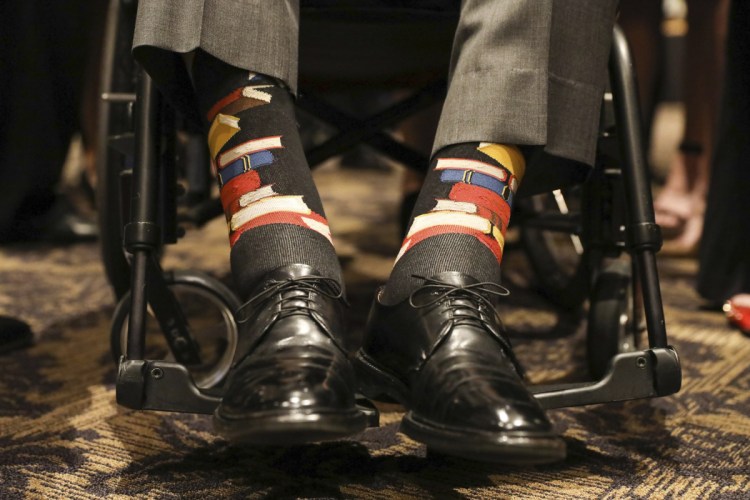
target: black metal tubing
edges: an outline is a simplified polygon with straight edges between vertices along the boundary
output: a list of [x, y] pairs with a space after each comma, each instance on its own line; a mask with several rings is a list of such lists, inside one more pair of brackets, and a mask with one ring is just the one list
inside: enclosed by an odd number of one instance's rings
[[162, 332], [177, 362], [187, 365], [195, 365], [201, 363], [199, 347], [190, 332], [187, 320], [175, 296], [169, 288], [168, 283], [171, 279], [166, 278], [156, 259], [152, 256], [148, 261], [147, 275], [148, 285], [148, 303], [151, 307]]
[[[387, 134], [381, 131], [373, 131], [365, 132], [365, 121], [356, 118], [330, 105], [313, 94], [305, 93], [300, 98], [297, 103], [300, 108], [310, 113], [317, 118], [326, 122], [342, 131], [350, 131], [354, 140], [362, 141], [411, 169], [422, 171], [427, 169], [429, 162], [429, 158], [397, 141]], [[334, 148], [329, 146], [324, 149], [320, 149], [322, 145], [314, 148], [306, 155], [312, 167], [341, 151], [334, 152]], [[337, 147], [346, 147], [338, 144]]]
[[[379, 135], [382, 129], [397, 123], [415, 112], [425, 108], [443, 98], [445, 94], [446, 84], [444, 80], [440, 80], [426, 86], [407, 98], [381, 112], [376, 114], [365, 120], [358, 121], [358, 126], [343, 131], [307, 152], [307, 159], [311, 166], [316, 165], [356, 144], [360, 141], [375, 137], [375, 143], [370, 143], [377, 147], [378, 142], [387, 143], [384, 152], [388, 153], [388, 145], [392, 145], [389, 140], [383, 140], [387, 137], [385, 134]], [[346, 126], [351, 125], [350, 120], [344, 115], [324, 111], [327, 116], [326, 120], [334, 124], [338, 122]], [[309, 109], [323, 110], [325, 106], [314, 105], [311, 100]], [[395, 148], [391, 150], [396, 154], [403, 153], [402, 148]], [[304, 107], [304, 96], [300, 101]], [[408, 162], [412, 161], [405, 157]]]
[[660, 245], [659, 229], [655, 223], [652, 198], [644, 146], [644, 139], [637, 92], [635, 74], [626, 38], [619, 28], [615, 26], [609, 66], [622, 156], [623, 179], [625, 184], [629, 226], [631, 251], [635, 260], [643, 288], [644, 308], [647, 324], [649, 343], [652, 348], [667, 346], [666, 329], [655, 254]]
[[[131, 195], [131, 223], [156, 223], [158, 201], [157, 203], [159, 172], [159, 166], [160, 114], [159, 115], [160, 96], [152, 80], [145, 71], [139, 69], [138, 97], [136, 102], [135, 165], [133, 175], [133, 191]], [[136, 251], [143, 242], [130, 242]]]
[[139, 68], [138, 97], [136, 103], [136, 139], [135, 162], [130, 206], [131, 210], [131, 221], [125, 228], [125, 246], [132, 254], [131, 289], [132, 297], [128, 328], [127, 355], [128, 359], [144, 359], [145, 330], [147, 299], [147, 274], [149, 265], [148, 261], [156, 248], [152, 241], [139, 236], [148, 231], [158, 242], [158, 235], [153, 235], [154, 229], [158, 234], [158, 228], [155, 223], [157, 214], [157, 194], [159, 173], [158, 148], [160, 131], [159, 110], [159, 94], [151, 79], [143, 70]]
[[[131, 199], [131, 222], [126, 225], [124, 233], [125, 246], [132, 254], [131, 308], [128, 327], [127, 358], [131, 360], [144, 359], [146, 308], [150, 304], [172, 351], [178, 361], [187, 364], [200, 363], [198, 348], [189, 332], [186, 320], [174, 296], [169, 289], [155, 255], [158, 248], [163, 242], [161, 223], [169, 223], [175, 226], [175, 167], [173, 158], [166, 159], [164, 155], [174, 155], [174, 148], [167, 144], [165, 151], [161, 152], [163, 117], [160, 96], [150, 77], [141, 69], [140, 74], [137, 105], [136, 152]], [[167, 215], [170, 210], [173, 214]]]

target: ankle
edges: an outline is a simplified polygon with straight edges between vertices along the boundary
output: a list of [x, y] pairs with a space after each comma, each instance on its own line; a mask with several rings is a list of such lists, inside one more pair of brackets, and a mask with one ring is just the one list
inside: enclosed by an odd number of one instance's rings
[[438, 151], [431, 161], [431, 168], [415, 206], [411, 222], [384, 293], [385, 303], [396, 303], [404, 300], [419, 283], [412, 275], [432, 276], [439, 272], [456, 271], [472, 276], [480, 281], [498, 282], [507, 228], [514, 196], [525, 171], [525, 159], [517, 147], [485, 142], [450, 145]]

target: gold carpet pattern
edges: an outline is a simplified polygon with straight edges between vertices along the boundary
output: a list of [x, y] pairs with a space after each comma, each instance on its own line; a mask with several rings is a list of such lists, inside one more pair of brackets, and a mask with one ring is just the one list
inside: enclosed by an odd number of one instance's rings
[[[343, 442], [282, 449], [235, 449], [212, 433], [210, 416], [133, 411], [116, 406], [113, 382], [115, 369], [109, 350], [109, 324], [115, 304], [103, 274], [96, 243], [59, 248], [18, 245], [0, 249], [0, 313], [18, 316], [33, 325], [36, 345], [0, 357], [0, 498], [440, 498], [750, 498], [750, 340], [729, 329], [720, 313], [704, 310], [693, 288], [694, 261], [662, 258], [660, 265], [669, 336], [683, 362], [683, 388], [679, 394], [665, 398], [551, 411], [551, 417], [568, 444], [568, 460], [551, 466], [511, 467], [482, 464], [426, 454], [424, 447], [399, 434], [400, 407], [382, 407], [381, 425]], [[345, 269], [353, 333], [360, 333], [374, 288], [385, 280], [399, 245], [395, 219], [399, 195], [399, 177], [391, 172], [324, 168], [316, 173]], [[536, 291], [522, 251], [510, 244], [506, 259], [505, 283], [513, 292], [500, 310], [532, 382], [581, 379], [585, 373], [585, 323], [573, 314], [561, 314]], [[199, 269], [223, 279], [228, 276], [226, 229], [220, 220], [200, 230], [189, 230], [186, 239], [167, 252], [165, 268]]]

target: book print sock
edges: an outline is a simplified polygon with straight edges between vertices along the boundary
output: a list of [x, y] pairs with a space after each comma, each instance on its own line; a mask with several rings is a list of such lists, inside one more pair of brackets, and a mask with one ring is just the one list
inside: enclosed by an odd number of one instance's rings
[[341, 270], [331, 239], [330, 229], [302, 147], [296, 123], [293, 99], [288, 91], [274, 79], [228, 65], [204, 52], [197, 51], [192, 68], [192, 75], [202, 114], [208, 125], [208, 141], [213, 169], [219, 183], [221, 200], [229, 228], [232, 273], [242, 297], [247, 297], [263, 276], [281, 266], [297, 263], [307, 264], [323, 276], [341, 281]]
[[509, 220], [514, 195], [524, 174], [525, 162], [521, 153], [516, 147], [491, 143], [463, 143], [443, 148], [433, 157], [430, 170], [417, 201], [408, 230], [382, 297], [384, 304], [395, 304], [408, 298], [412, 291], [422, 285], [422, 281], [412, 275], [430, 277], [442, 272], [455, 271], [467, 274], [480, 281], [500, 282], [500, 266], [503, 254], [504, 238]]

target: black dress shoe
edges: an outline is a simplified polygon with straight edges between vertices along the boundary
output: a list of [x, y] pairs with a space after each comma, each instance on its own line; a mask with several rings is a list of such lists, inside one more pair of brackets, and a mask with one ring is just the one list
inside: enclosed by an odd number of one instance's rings
[[355, 379], [353, 370], [343, 346], [342, 293], [340, 285], [332, 279], [317, 276], [309, 266], [296, 264], [280, 268], [266, 276], [262, 285], [240, 311], [241, 330], [235, 364], [228, 377], [224, 396], [214, 415], [214, 427], [220, 435], [235, 444], [290, 445], [337, 439], [362, 431], [366, 426], [366, 417], [355, 406]]
[[402, 403], [409, 411], [402, 420], [401, 432], [437, 451], [470, 459], [513, 464], [546, 463], [564, 459], [565, 443], [554, 431], [543, 410], [522, 383], [521, 373], [494, 307], [494, 296], [508, 294], [503, 288], [493, 283], [479, 283], [469, 276], [459, 273], [443, 273], [430, 279], [407, 300], [394, 306], [382, 305], [379, 292], [371, 312], [363, 344], [355, 359], [362, 394], [373, 399], [390, 398]]

